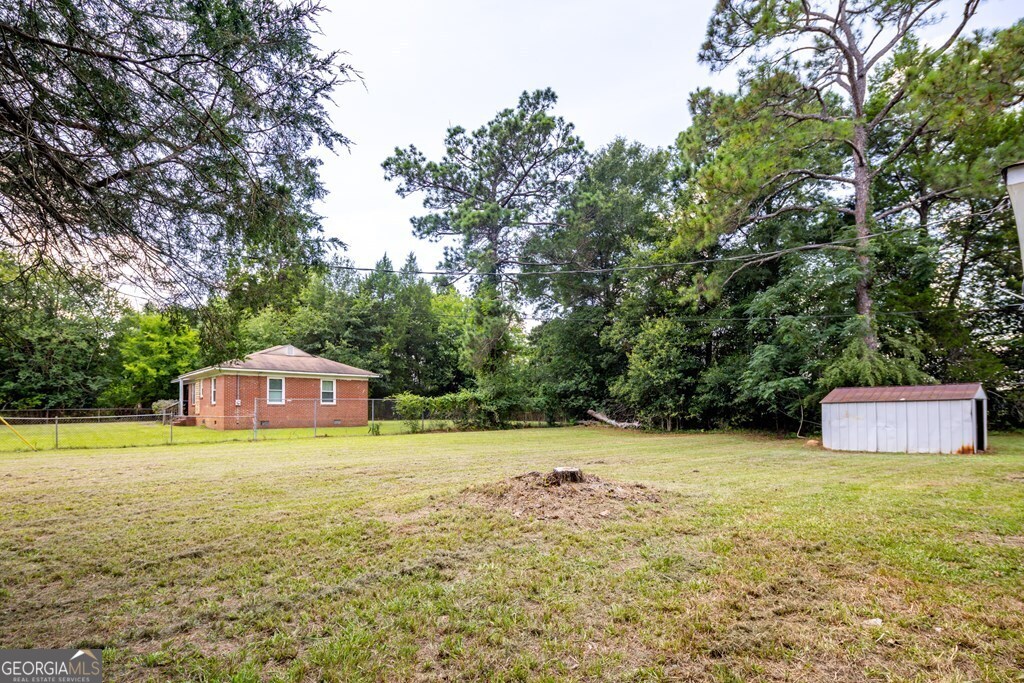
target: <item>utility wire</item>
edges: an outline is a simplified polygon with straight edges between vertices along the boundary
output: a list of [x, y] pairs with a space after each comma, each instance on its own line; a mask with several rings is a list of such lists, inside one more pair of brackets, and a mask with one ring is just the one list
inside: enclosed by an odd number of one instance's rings
[[[969, 213], [947, 218], [938, 219], [929, 223], [913, 225], [870, 233], [863, 238], [859, 236], [797, 246], [771, 251], [696, 259], [687, 261], [590, 268], [564, 269], [531, 271], [521, 271], [498, 274], [502, 277], [603, 274], [621, 271], [638, 271], [685, 267], [723, 262], [755, 262], [793, 253], [823, 249], [834, 246], [840, 246], [874, 238], [946, 225], [971, 218], [990, 216], [1001, 208], [1001, 204], [987, 211]], [[475, 270], [452, 271], [440, 270], [424, 270], [380, 269], [372, 267], [337, 264], [327, 264], [334, 269], [355, 272], [379, 272], [391, 274], [410, 274], [426, 276], [447, 276], [459, 278], [480, 273]], [[533, 265], [555, 265], [553, 264], [529, 264]]]
[[[841, 246], [870, 239], [941, 226], [979, 216], [988, 216], [996, 211], [997, 207], [983, 212], [974, 212], [921, 224], [874, 232], [863, 237], [857, 236], [762, 252], [702, 258], [685, 261], [590, 268], [579, 268], [509, 272], [497, 274], [502, 278], [509, 279], [527, 276], [545, 276], [603, 274], [625, 271], [647, 271], [722, 263], [737, 263], [741, 265], [769, 260], [789, 254]], [[457, 279], [481, 273], [475, 270], [454, 271], [450, 270], [424, 270], [388, 269], [335, 263], [326, 265], [331, 269], [352, 272], [426, 276], [444, 276]], [[679, 320], [730, 322], [749, 320], [769, 320], [782, 317], [810, 318], [851, 317], [859, 314], [781, 314], [777, 316], [763, 316], [708, 318], [696, 316], [682, 318], [672, 317]], [[247, 257], [243, 253], [203, 250], [200, 257]], [[874, 315], [912, 315], [931, 311], [879, 312]], [[544, 322], [553, 318], [520, 315], [518, 319]], [[137, 300], [143, 301], [144, 297], [118, 292]], [[465, 320], [464, 316], [451, 316]], [[987, 309], [992, 312], [1003, 309]], [[987, 312], [983, 308], [976, 312]]]
[[[765, 252], [755, 252], [748, 254], [713, 257], [686, 261], [592, 268], [565, 269], [500, 273], [498, 277], [546, 276], [596, 274], [604, 274], [622, 271], [640, 271], [676, 268], [725, 262], [753, 262], [797, 252], [823, 249], [833, 246], [839, 246], [860, 241], [862, 237], [852, 237]], [[327, 264], [330, 268], [354, 272], [378, 272], [392, 274], [406, 274], [438, 276], [463, 277], [480, 273], [475, 270], [456, 271], [383, 269], [336, 264]], [[914, 230], [920, 230], [923, 226], [914, 226], [873, 233], [865, 237], [869, 239]]]
[[[782, 319], [840, 319], [857, 317], [862, 315], [853, 311], [846, 313], [778, 313], [761, 316], [702, 317], [697, 315], [684, 315], [644, 316], [654, 318], [663, 318], [686, 322], [717, 322], [778, 321]], [[1019, 306], [1014, 303], [1002, 306], [989, 308], [968, 308], [962, 309], [942, 307], [928, 310], [886, 311], [873, 311], [872, 316], [891, 316], [912, 318], [919, 315], [940, 313], [946, 311], [965, 314], [1020, 312]], [[595, 322], [608, 321], [609, 317], [601, 317], [553, 316], [549, 317], [537, 316], [518, 316], [522, 320], [545, 322], [556, 320], [572, 322]], [[460, 318], [453, 315], [452, 318]]]

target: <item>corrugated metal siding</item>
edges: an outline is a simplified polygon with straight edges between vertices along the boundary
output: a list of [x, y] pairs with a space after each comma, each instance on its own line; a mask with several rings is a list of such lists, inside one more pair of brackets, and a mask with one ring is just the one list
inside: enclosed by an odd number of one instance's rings
[[[945, 401], [838, 403], [822, 404], [822, 434], [824, 447], [832, 450], [849, 451], [927, 453], [958, 453], [975, 451], [975, 400]], [[987, 401], [983, 404], [986, 413], [983, 417], [987, 435]]]
[[831, 448], [830, 443], [833, 443], [832, 418], [834, 411], [832, 410], [830, 405], [822, 405], [822, 443], [825, 448]]
[[891, 452], [906, 451], [905, 429], [901, 429], [898, 425], [906, 423], [906, 415], [905, 404], [889, 403], [876, 403], [878, 437], [877, 452]]

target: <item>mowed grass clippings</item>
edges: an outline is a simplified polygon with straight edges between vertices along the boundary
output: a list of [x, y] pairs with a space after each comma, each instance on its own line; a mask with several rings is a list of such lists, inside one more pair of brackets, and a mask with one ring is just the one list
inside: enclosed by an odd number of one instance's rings
[[[0, 648], [102, 646], [107, 680], [247, 681], [562, 680], [1021, 681], [1024, 658], [1024, 436], [994, 436], [992, 455], [954, 456], [831, 453], [791, 441], [739, 434], [653, 435], [594, 428], [561, 429], [11, 454], [0, 459]], [[513, 488], [518, 474], [573, 465], [600, 478], [601, 487], [576, 496], [544, 490], [554, 514]]]

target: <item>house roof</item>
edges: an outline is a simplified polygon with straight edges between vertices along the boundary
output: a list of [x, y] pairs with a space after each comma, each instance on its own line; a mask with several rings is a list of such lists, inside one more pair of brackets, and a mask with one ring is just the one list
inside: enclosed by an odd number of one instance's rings
[[210, 366], [180, 375], [179, 380], [227, 372], [256, 373], [263, 372], [278, 374], [301, 374], [331, 376], [343, 376], [351, 378], [375, 378], [380, 376], [372, 372], [310, 354], [291, 345], [279, 345], [249, 354], [243, 359], [231, 360], [214, 366]]
[[856, 403], [879, 402], [965, 400], [977, 398], [984, 398], [985, 394], [980, 383], [878, 387], [848, 387], [836, 388], [821, 400], [821, 404], [834, 403]]

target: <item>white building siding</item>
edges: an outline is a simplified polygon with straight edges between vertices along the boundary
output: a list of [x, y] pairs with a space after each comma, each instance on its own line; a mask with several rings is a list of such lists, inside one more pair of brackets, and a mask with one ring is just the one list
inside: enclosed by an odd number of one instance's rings
[[888, 402], [876, 404], [878, 432], [877, 447], [877, 452], [894, 452], [906, 450], [906, 431], [898, 426], [905, 423], [906, 419], [905, 405]]
[[909, 436], [906, 428], [908, 411], [906, 403], [895, 403], [896, 415], [896, 421], [894, 425], [897, 435], [897, 439], [896, 452], [908, 452], [909, 446]]
[[[940, 453], [950, 453], [954, 451], [951, 445], [955, 442], [959, 443], [961, 439], [956, 437], [962, 437], [962, 430], [960, 427], [962, 420], [959, 419], [960, 412], [959, 405], [957, 410], [953, 410], [952, 406], [958, 402], [944, 401], [937, 404], [939, 416], [939, 427], [938, 432]], [[958, 416], [954, 423], [953, 415], [954, 413]], [[954, 437], [954, 430], [956, 434]]]
[[[845, 451], [928, 453], [968, 453], [977, 451], [975, 442], [977, 433], [975, 400], [944, 400], [939, 401], [870, 402], [856, 403], [822, 403], [822, 434], [824, 448]], [[987, 401], [982, 399], [984, 430], [987, 435]]]

